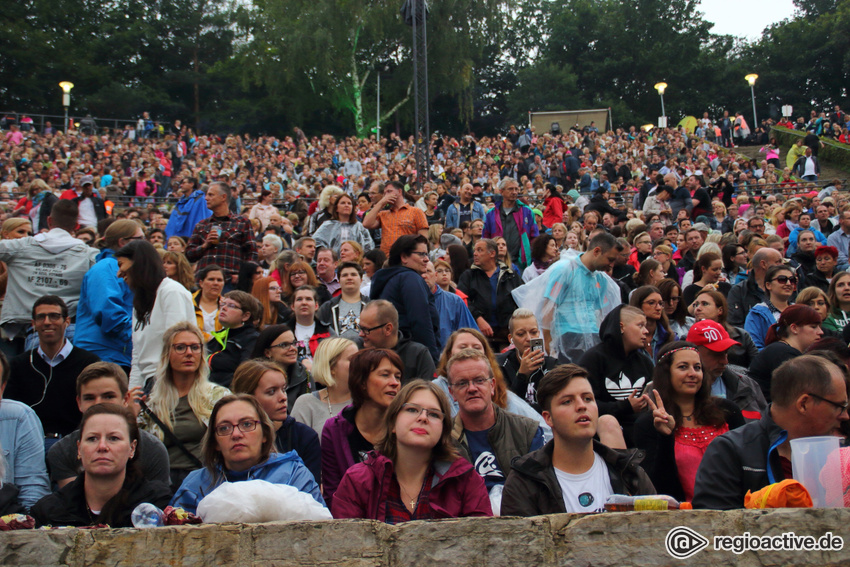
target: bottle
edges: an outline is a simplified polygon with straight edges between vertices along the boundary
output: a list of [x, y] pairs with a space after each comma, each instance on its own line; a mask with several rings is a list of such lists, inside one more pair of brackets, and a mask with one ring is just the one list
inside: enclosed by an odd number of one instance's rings
[[605, 511], [621, 512], [628, 511], [661, 510], [689, 510], [693, 509], [691, 503], [687, 502], [680, 503], [671, 496], [664, 495], [629, 496], [616, 494], [610, 496], [606, 501], [604, 505]]
[[136, 528], [142, 528], [159, 527], [164, 525], [165, 516], [164, 512], [154, 505], [150, 503], [140, 503], [133, 511], [131, 517], [132, 524]]

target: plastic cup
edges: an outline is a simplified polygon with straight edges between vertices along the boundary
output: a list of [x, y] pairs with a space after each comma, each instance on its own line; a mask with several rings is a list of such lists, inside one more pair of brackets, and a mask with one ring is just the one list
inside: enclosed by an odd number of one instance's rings
[[[812, 499], [814, 508], [820, 508], [843, 507], [843, 489], [839, 453], [839, 438], [832, 436], [819, 436], [800, 438], [791, 440], [793, 477], [807, 489]], [[830, 458], [834, 451], [834, 456]]]

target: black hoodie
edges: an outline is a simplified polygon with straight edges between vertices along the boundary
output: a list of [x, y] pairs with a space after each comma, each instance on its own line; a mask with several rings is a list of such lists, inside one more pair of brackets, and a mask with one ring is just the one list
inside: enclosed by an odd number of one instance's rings
[[628, 400], [630, 393], [636, 389], [641, 390], [652, 379], [653, 363], [642, 349], [637, 349], [626, 355], [620, 325], [620, 313], [624, 305], [619, 305], [603, 319], [599, 334], [602, 342], [584, 353], [578, 364], [589, 372], [589, 379], [595, 395], [600, 415], [614, 415], [628, 434], [636, 417]]

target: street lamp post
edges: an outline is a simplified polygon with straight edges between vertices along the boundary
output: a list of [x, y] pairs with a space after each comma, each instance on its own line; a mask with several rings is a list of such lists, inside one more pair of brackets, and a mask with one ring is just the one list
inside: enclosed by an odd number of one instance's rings
[[659, 121], [659, 127], [666, 128], [666, 112], [665, 112], [663, 95], [668, 85], [664, 82], [660, 82], [654, 85], [654, 87], [658, 92], [660, 96], [661, 102], [662, 115]]
[[63, 92], [63, 104], [65, 111], [65, 115], [63, 128], [63, 132], [66, 132], [68, 128], [68, 111], [70, 104], [70, 93], [75, 84], [68, 81], [63, 81], [59, 83], [59, 85]]
[[753, 112], [754, 122], [751, 131], [755, 132], [758, 125], [756, 112], [756, 108], [754, 92], [754, 84], [758, 78], [757, 74], [752, 73], [745, 76], [746, 81], [748, 82], [751, 88], [752, 103], [753, 107]]

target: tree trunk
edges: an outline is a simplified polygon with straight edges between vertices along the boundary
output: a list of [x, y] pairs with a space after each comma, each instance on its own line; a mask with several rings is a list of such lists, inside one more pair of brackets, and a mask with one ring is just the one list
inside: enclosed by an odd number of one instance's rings
[[195, 129], [196, 135], [200, 135], [200, 111], [199, 88], [199, 60], [197, 42], [196, 42], [193, 51], [193, 69], [194, 73], [193, 80], [194, 109], [195, 125]]

